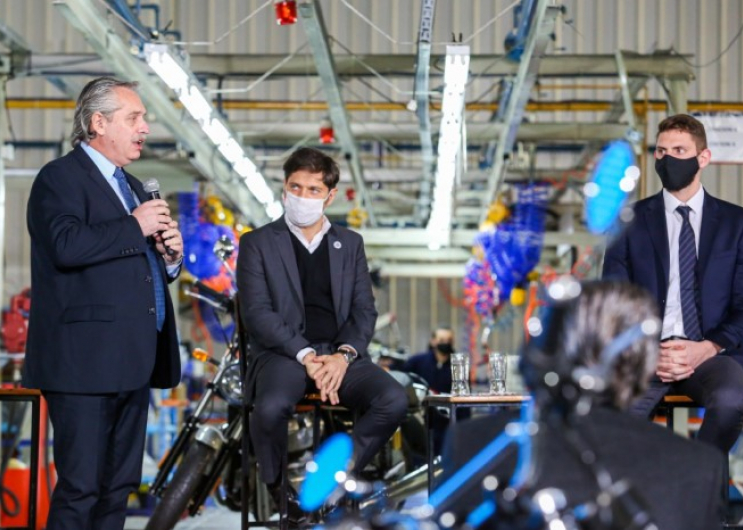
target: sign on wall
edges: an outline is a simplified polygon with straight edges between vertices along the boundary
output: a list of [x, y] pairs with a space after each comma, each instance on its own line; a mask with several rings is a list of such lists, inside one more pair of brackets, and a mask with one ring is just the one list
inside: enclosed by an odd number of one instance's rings
[[695, 113], [694, 117], [701, 121], [705, 127], [709, 149], [712, 153], [712, 163], [737, 164], [743, 164], [743, 113]]

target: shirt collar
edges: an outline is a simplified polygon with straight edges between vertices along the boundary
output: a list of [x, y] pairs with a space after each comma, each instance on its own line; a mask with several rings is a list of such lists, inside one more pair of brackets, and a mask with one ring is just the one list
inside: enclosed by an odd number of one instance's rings
[[108, 180], [112, 180], [116, 166], [102, 154], [86, 142], [80, 142], [81, 147], [91, 159], [104, 177]]
[[[700, 188], [694, 196], [685, 203], [688, 206], [697, 214], [701, 213], [703, 206], [705, 193], [704, 188], [700, 186]], [[676, 212], [677, 207], [684, 204], [680, 201], [673, 195], [665, 189], [662, 190], [665, 211], [672, 214]]]
[[307, 241], [302, 231], [301, 227], [294, 224], [290, 221], [285, 214], [284, 219], [290, 231], [302, 241], [306, 241], [308, 244], [312, 244], [315, 241], [321, 240], [330, 229], [332, 225], [331, 224], [327, 217], [323, 215], [323, 224], [321, 229], [319, 233], [314, 236], [313, 241]]

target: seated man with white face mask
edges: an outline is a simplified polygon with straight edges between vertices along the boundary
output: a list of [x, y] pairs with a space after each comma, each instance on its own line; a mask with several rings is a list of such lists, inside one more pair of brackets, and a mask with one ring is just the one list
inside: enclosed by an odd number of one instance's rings
[[[276, 497], [280, 483], [282, 456], [287, 452], [287, 422], [296, 405], [308, 391], [319, 391], [324, 402], [342, 405], [358, 412], [353, 434], [354, 450], [354, 471], [361, 471], [393, 433], [404, 418], [407, 410], [407, 398], [403, 387], [382, 369], [371, 362], [367, 351], [377, 316], [362, 238], [356, 233], [330, 223], [323, 213], [336, 197], [339, 169], [334, 160], [316, 149], [302, 148], [293, 153], [284, 164], [285, 181], [283, 193], [285, 216], [241, 237], [237, 271], [237, 283], [242, 322], [249, 335], [251, 355], [247, 377], [246, 391], [254, 407], [250, 425], [250, 434], [259, 465], [261, 478]], [[303, 515], [294, 496], [289, 497], [290, 522], [299, 523]]]

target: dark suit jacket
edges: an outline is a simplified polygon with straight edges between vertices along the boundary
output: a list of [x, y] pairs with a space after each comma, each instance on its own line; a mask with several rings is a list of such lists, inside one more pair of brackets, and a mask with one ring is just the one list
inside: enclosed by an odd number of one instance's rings
[[[629, 414], [606, 408], [596, 408], [580, 421], [579, 431], [596, 453], [597, 461], [603, 465], [615, 482], [621, 479], [629, 480], [635, 492], [641, 495], [660, 530], [713, 530], [721, 527], [721, 494], [723, 455], [713, 447], [677, 436], [669, 430]], [[548, 487], [556, 487], [565, 493], [570, 507], [595, 500], [598, 491], [595, 480], [575, 455], [560, 431], [549, 427], [539, 473], [534, 491]], [[445, 476], [449, 476], [498, 435], [509, 421], [518, 418], [505, 413], [458, 423], [452, 428], [444, 453]], [[514, 446], [510, 446], [504, 461], [478, 473], [476, 481], [493, 472], [504, 486], [513, 474], [516, 463]], [[476, 486], [469, 489], [464, 503], [453, 508], [459, 513], [465, 514], [483, 500], [481, 489]], [[491, 519], [483, 528], [497, 528]]]
[[[729, 353], [741, 353], [733, 351], [743, 342], [743, 208], [715, 198], [705, 192], [701, 230], [699, 241], [697, 273], [700, 296], [702, 329], [704, 337], [727, 349]], [[656, 299], [661, 315], [664, 315], [669, 273], [669, 250], [663, 197], [661, 193], [635, 203], [635, 218], [630, 226], [606, 252], [603, 270], [604, 278], [630, 281], [647, 289]]]
[[414, 355], [408, 359], [401, 370], [414, 373], [424, 378], [432, 390], [441, 393], [447, 393], [451, 392], [451, 363], [448, 361], [443, 363], [441, 367], [438, 366], [436, 356], [430, 347], [427, 352], [424, 352]]
[[[43, 167], [33, 184], [28, 204], [27, 221], [31, 239], [32, 300], [23, 381], [23, 386], [50, 391], [72, 393], [103, 393], [135, 390], [149, 384], [158, 387], [171, 387], [178, 384], [180, 377], [180, 360], [173, 308], [169, 293], [165, 289], [167, 314], [163, 330], [158, 336], [154, 314], [155, 300], [150, 268], [145, 252], [148, 244], [135, 218], [127, 213], [119, 198], [86, 153], [78, 146], [73, 151]], [[142, 202], [148, 200], [139, 180], [127, 174], [129, 184]], [[158, 273], [168, 282], [164, 261], [160, 258]]]
[[[294, 359], [299, 351], [310, 344], [303, 334], [305, 330], [305, 319], [303, 295], [289, 229], [283, 217], [242, 236], [237, 264], [238, 292], [242, 321], [249, 336], [252, 360], [249, 367], [247, 395], [251, 397], [254, 378], [267, 355], [283, 355]], [[338, 330], [334, 345], [349, 344], [362, 356], [368, 356], [367, 348], [373, 334], [377, 315], [374, 303], [369, 272], [361, 236], [345, 228], [333, 225], [327, 234], [330, 269], [331, 288]]]

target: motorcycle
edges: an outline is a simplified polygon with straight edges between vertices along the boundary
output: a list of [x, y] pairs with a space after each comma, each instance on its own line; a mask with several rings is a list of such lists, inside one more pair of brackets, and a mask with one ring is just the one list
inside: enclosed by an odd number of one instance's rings
[[[185, 419], [173, 445], [161, 462], [148, 492], [159, 499], [145, 530], [171, 530], [186, 511], [191, 516], [197, 515], [212, 492], [216, 501], [234, 511], [250, 510], [258, 520], [267, 520], [276, 511], [266, 486], [258, 479], [255, 458], [248, 458], [249, 470], [243, 470], [243, 401], [241, 360], [248, 347], [236, 327], [221, 360], [212, 358], [202, 350], [196, 349], [193, 354], [197, 360], [215, 365], [216, 372], [189, 416]], [[414, 467], [420, 448], [420, 440], [410, 441], [410, 428], [398, 431], [364, 472], [364, 478], [389, 484], [405, 478], [405, 473]], [[304, 479], [306, 463], [312, 458], [314, 410], [294, 412], [289, 422], [288, 441], [288, 479], [296, 488]], [[235, 296], [219, 293], [197, 281], [187, 294], [206, 303], [220, 313], [229, 315], [237, 322]], [[411, 379], [408, 374], [391, 372], [408, 391], [410, 412], [407, 424], [423, 425], [420, 401], [427, 391], [425, 382]], [[336, 432], [349, 432], [352, 428], [353, 417], [349, 411], [332, 407], [320, 410], [320, 439]], [[222, 238], [215, 246], [215, 253], [225, 265], [234, 251], [234, 246], [229, 238]], [[227, 408], [227, 421], [218, 425], [207, 421], [212, 410], [223, 405]], [[245, 508], [243, 497], [245, 476], [250, 483], [249, 489], [254, 493]]]

